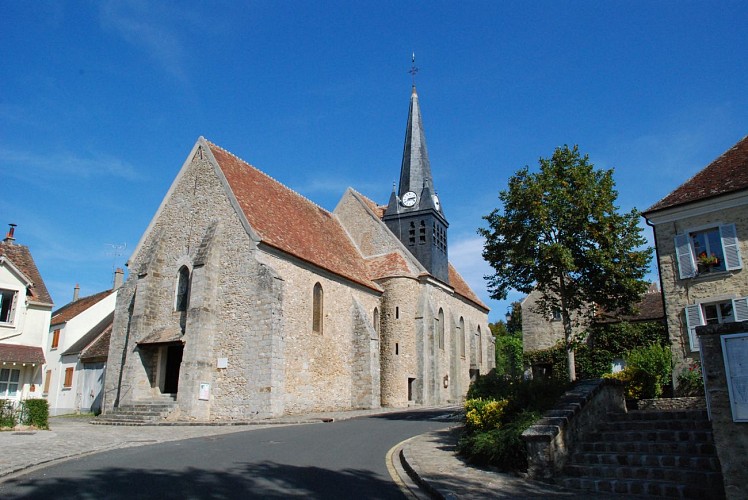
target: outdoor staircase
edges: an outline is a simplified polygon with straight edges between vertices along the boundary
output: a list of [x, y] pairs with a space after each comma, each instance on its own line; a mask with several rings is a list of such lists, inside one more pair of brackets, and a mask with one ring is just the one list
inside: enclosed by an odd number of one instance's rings
[[603, 495], [637, 497], [697, 498], [709, 499], [725, 497], [721, 469], [713, 441], [711, 423], [708, 419], [706, 410], [634, 410], [627, 413], [611, 413], [600, 427], [582, 436], [575, 447], [560, 482], [565, 487]]
[[116, 407], [111, 411], [100, 415], [90, 422], [93, 424], [104, 425], [138, 426], [141, 425], [151, 425], [162, 420], [176, 408], [175, 395], [165, 395], [159, 398], [141, 401], [136, 401]]

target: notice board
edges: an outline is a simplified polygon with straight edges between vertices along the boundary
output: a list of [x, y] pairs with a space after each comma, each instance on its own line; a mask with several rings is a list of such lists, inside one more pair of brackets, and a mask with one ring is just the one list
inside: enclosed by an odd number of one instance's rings
[[748, 422], [748, 333], [739, 333], [735, 334], [725, 335], [721, 337], [722, 347], [725, 366], [725, 371], [729, 394], [733, 419], [736, 422]]

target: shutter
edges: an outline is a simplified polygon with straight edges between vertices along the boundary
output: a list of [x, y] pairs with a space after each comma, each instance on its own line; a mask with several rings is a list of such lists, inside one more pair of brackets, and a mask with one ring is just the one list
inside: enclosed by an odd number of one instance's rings
[[684, 279], [694, 277], [697, 273], [697, 269], [692, 250], [691, 249], [690, 238], [688, 234], [680, 234], [675, 236], [675, 242], [676, 256], [678, 264], [679, 274], [680, 279]]
[[688, 331], [690, 346], [691, 351], [698, 351], [699, 349], [698, 338], [697, 340], [695, 329], [697, 326], [701, 326], [705, 324], [703, 317], [702, 309], [700, 304], [693, 305], [690, 305], [685, 307], [686, 323]]
[[734, 317], [735, 322], [748, 321], [748, 297], [743, 297], [732, 300]]
[[726, 270], [742, 269], [742, 261], [739, 249], [739, 244], [734, 223], [719, 227], [725, 262]]
[[15, 291], [12, 296], [11, 299], [11, 304], [7, 320], [8, 323], [14, 323], [15, 313], [18, 300], [18, 296], [19, 292]]

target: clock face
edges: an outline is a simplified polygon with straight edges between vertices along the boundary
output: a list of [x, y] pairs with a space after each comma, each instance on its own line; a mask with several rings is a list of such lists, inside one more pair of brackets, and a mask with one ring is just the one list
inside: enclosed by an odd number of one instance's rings
[[436, 209], [439, 210], [440, 210], [440, 203], [439, 199], [437, 195], [433, 195], [433, 201]]
[[415, 205], [417, 200], [417, 196], [414, 192], [410, 191], [404, 194], [402, 198], [402, 204], [407, 207], [411, 207]]

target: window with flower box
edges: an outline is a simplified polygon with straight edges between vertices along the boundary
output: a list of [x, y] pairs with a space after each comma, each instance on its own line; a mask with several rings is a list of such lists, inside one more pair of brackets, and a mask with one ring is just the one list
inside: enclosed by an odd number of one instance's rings
[[715, 272], [736, 270], [742, 268], [742, 260], [739, 249], [739, 242], [734, 224], [727, 224], [718, 226], [686, 232], [675, 237], [676, 256], [680, 278], [684, 279]]

